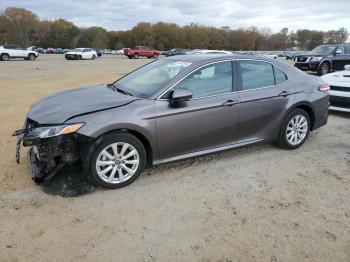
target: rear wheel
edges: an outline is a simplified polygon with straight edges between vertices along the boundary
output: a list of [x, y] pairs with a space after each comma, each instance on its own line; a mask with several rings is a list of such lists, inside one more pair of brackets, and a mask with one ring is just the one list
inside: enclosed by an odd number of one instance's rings
[[92, 57], [92, 60], [95, 60], [96, 58], [96, 56], [94, 54]]
[[326, 62], [325, 62], [321, 64], [318, 70], [318, 75], [324, 75], [330, 73], [330, 64]]
[[8, 54], [2, 54], [1, 56], [1, 60], [4, 61], [8, 61], [10, 57], [9, 56]]
[[97, 144], [95, 145], [90, 161], [89, 180], [92, 181], [95, 185], [112, 189], [123, 187], [130, 184], [138, 178], [146, 165], [146, 153], [143, 144], [134, 136], [128, 133], [122, 132], [107, 135]]
[[301, 109], [295, 109], [286, 117], [282, 125], [278, 141], [281, 146], [285, 148], [291, 149], [295, 149], [301, 146], [306, 140], [309, 134], [310, 130], [310, 119], [307, 112]]
[[82, 60], [82, 56], [80, 54], [78, 57], [78, 60]]
[[138, 54], [134, 54], [134, 58], [137, 59], [139, 58], [139, 55]]
[[153, 57], [155, 59], [159, 58], [158, 57], [158, 54], [154, 54]]

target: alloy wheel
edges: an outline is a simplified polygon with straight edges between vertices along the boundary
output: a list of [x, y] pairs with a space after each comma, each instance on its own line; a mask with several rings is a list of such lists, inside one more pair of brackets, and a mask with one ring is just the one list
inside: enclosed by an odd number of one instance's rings
[[301, 115], [295, 115], [289, 122], [287, 126], [286, 133], [286, 137], [289, 143], [294, 146], [299, 144], [303, 142], [307, 134], [308, 130], [308, 122], [305, 116]]
[[327, 64], [323, 64], [321, 69], [322, 75], [328, 74], [329, 70], [328, 65]]
[[122, 142], [118, 142], [109, 145], [102, 150], [99, 154], [96, 161], [96, 167], [97, 175], [103, 180], [108, 183], [114, 184], [118, 184], [124, 182], [128, 180], [134, 175], [138, 168], [140, 163], [140, 159], [139, 154], [135, 147], [128, 143]]

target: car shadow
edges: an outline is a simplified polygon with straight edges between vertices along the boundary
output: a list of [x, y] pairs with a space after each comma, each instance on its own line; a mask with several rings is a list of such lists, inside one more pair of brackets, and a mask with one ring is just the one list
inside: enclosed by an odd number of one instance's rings
[[64, 197], [75, 197], [94, 192], [97, 188], [88, 181], [84, 172], [81, 168], [75, 167], [67, 167], [57, 173], [54, 177], [39, 184], [43, 192], [53, 195], [58, 195]]
[[339, 111], [329, 110], [329, 114], [330, 114], [340, 117], [348, 119], [350, 119], [350, 112], [345, 112]]

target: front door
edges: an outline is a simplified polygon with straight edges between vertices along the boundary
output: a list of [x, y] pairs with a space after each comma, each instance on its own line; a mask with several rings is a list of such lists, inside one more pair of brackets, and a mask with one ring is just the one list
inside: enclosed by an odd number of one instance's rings
[[237, 139], [237, 127], [239, 115], [238, 99], [238, 95], [235, 91], [237, 77], [233, 74], [231, 61], [224, 61], [207, 65], [200, 68], [189, 75], [172, 89], [183, 88], [189, 89], [194, 96], [191, 100], [182, 102], [178, 104], [174, 104], [169, 100], [157, 100], [155, 104], [157, 136], [160, 158], [166, 158], [221, 146], [236, 143]]
[[336, 70], [344, 70], [344, 66], [348, 64], [350, 64], [350, 50], [345, 50], [344, 47], [341, 46], [337, 48], [337, 51], [339, 51], [342, 53], [336, 53], [333, 60], [333, 69]]

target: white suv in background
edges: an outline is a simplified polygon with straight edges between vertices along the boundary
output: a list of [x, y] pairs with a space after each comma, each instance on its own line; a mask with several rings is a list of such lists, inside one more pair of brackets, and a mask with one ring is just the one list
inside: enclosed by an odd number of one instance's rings
[[19, 58], [23, 58], [26, 60], [30, 60], [32, 61], [36, 59], [39, 55], [39, 53], [30, 49], [24, 48], [18, 46], [12, 45], [7, 45], [3, 46], [0, 46], [0, 60], [4, 61], [8, 61], [10, 59]]

